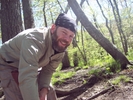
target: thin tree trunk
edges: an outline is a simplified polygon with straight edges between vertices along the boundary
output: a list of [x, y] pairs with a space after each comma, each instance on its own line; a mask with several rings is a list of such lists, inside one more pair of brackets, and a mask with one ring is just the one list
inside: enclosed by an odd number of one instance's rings
[[54, 23], [53, 15], [51, 10], [50, 8], [50, 12], [52, 23]]
[[87, 4], [88, 5], [90, 9], [93, 14], [93, 19], [95, 27], [98, 29], [104, 34], [104, 33], [101, 28], [98, 24], [96, 17], [97, 17], [94, 11], [90, 5], [88, 1], [89, 0], [86, 0]]
[[121, 33], [123, 37], [124, 45], [123, 49], [124, 47], [124, 52], [127, 56], [128, 49], [127, 44], [127, 40], [123, 31], [122, 27], [122, 23], [121, 18], [119, 12], [118, 6], [116, 2], [116, 0], [113, 0], [116, 7], [116, 11], [118, 16], [119, 22], [119, 27], [118, 28], [120, 29], [118, 29]]
[[83, 30], [83, 26], [81, 24], [81, 39], [83, 50], [83, 56], [84, 60], [83, 58], [84, 62], [84, 65], [87, 65], [87, 59], [85, 50], [84, 45], [84, 39]]
[[24, 23], [25, 29], [31, 28], [35, 27], [34, 21], [33, 14], [31, 6], [31, 0], [22, 0], [23, 11], [24, 19]]
[[59, 1], [57, 0], [57, 2], [59, 5], [61, 9], [61, 11], [65, 12], [64, 11], [64, 10]]
[[65, 69], [69, 68], [70, 67], [70, 63], [68, 55], [68, 52], [66, 50], [65, 55], [62, 61], [62, 70]]
[[125, 69], [127, 68], [127, 64], [131, 64], [125, 56], [114, 46], [112, 45], [114, 44], [110, 43], [110, 41], [101, 34], [101, 32], [96, 29], [88, 19], [80, 7], [76, 0], [67, 0], [70, 6], [77, 17], [80, 21], [81, 23], [85, 28], [90, 35], [104, 48], [115, 60], [121, 64], [121, 69]]
[[49, 26], [47, 24], [47, 19], [45, 9], [46, 5], [46, 1], [44, 0], [44, 4], [43, 11], [44, 19], [45, 27]]
[[114, 44], [115, 44], [114, 39], [113, 33], [108, 24], [108, 20], [104, 13], [102, 9], [102, 7], [99, 2], [100, 1], [96, 0], [99, 6], [103, 16], [105, 18], [106, 22], [106, 26], [111, 36], [112, 42]]
[[120, 35], [121, 40], [123, 48], [125, 54], [127, 54], [128, 50], [127, 45], [127, 41], [122, 29], [121, 19], [119, 14], [119, 10], [117, 6], [117, 4], [115, 0], [113, 0], [115, 5], [115, 7], [113, 4], [111, 0], [109, 0], [110, 3], [112, 7], [115, 19], [118, 29], [118, 31]]

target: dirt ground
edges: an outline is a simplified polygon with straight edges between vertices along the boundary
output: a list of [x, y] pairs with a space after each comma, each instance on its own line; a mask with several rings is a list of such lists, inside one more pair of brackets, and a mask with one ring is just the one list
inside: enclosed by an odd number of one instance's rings
[[[88, 84], [87, 85], [83, 85], [84, 83], [84, 79], [87, 77], [85, 77], [89, 70], [88, 69], [82, 70], [77, 71], [75, 76], [73, 78], [66, 80], [66, 82], [60, 85], [56, 85], [55, 87], [57, 90], [59, 89], [63, 91], [66, 91], [77, 90], [69, 93], [68, 94], [68, 95], [60, 97], [57, 98], [60, 100], [133, 100], [133, 80], [132, 82], [133, 76], [133, 69], [129, 69], [121, 71], [122, 72], [117, 73], [110, 78], [102, 79], [96, 82], [92, 85]], [[126, 75], [132, 79], [128, 82], [127, 83], [123, 82], [122, 84], [122, 81], [119, 85], [115, 86], [111, 84], [110, 84], [109, 80], [110, 80], [118, 76], [121, 75]], [[77, 89], [78, 88], [80, 89]]]
[[[57, 91], [58, 96], [58, 100], [133, 100], [133, 69], [130, 69], [124, 70], [120, 72], [113, 75], [112, 77], [108, 78], [103, 78], [99, 80], [98, 80], [95, 78], [91, 79], [93, 80], [89, 80], [88, 76], [87, 76], [90, 69], [84, 69], [86, 70], [82, 70], [76, 71], [76, 73], [71, 79], [67, 79], [64, 83], [56, 85], [55, 86], [56, 91]], [[117, 86], [115, 86], [109, 83], [110, 80], [118, 76], [121, 75], [126, 75], [132, 79], [130, 81], [126, 83], [124, 82]], [[68, 70], [63, 70], [66, 71], [75, 71], [72, 69], [66, 69]], [[0, 100], [4, 100], [4, 96], [5, 95], [1, 96]], [[91, 81], [94, 84], [87, 84]], [[2, 91], [0, 87], [0, 94], [1, 92]], [[60, 90], [60, 92], [59, 92], [56, 90]], [[88, 81], [86, 81], [87, 79]], [[0, 95], [2, 95], [1, 93]]]

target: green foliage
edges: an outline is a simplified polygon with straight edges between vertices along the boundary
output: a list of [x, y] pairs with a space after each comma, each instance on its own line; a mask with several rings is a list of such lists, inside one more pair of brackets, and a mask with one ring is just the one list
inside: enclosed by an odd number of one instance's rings
[[63, 83], [66, 79], [71, 78], [74, 74], [74, 72], [64, 72], [58, 71], [54, 73], [52, 79], [52, 84], [59, 84]]
[[[110, 71], [115, 68], [108, 67], [111, 66], [118, 66], [116, 67], [119, 71], [119, 65], [115, 64], [112, 60], [114, 59], [94, 40], [86, 31], [82, 31], [83, 33], [82, 35], [79, 28], [81, 27], [78, 27], [78, 32], [76, 38], [78, 47], [73, 48], [72, 44], [68, 49], [68, 52], [71, 66], [74, 66], [74, 61], [73, 55], [76, 51], [77, 54], [78, 64], [75, 69], [76, 70], [83, 68], [88, 68], [88, 66], [99, 66], [99, 67], [103, 66], [107, 66], [106, 70], [110, 72]], [[54, 20], [61, 11], [61, 9], [57, 1], [58, 0], [35, 0], [31, 3], [33, 4], [33, 9], [35, 17], [35, 19], [39, 22], [43, 22], [41, 23], [43, 26], [44, 22], [45, 21], [40, 21], [40, 19], [44, 19], [43, 13], [44, 1], [46, 2], [45, 11], [47, 19], [48, 25], [51, 25], [52, 21], [52, 19]], [[131, 1], [127, 1], [127, 3], [130, 5], [127, 7], [121, 7], [120, 16], [121, 14], [122, 24], [122, 28], [127, 38], [129, 47], [131, 48], [128, 53], [127, 57], [132, 60], [133, 59], [131, 55], [132, 55], [133, 44], [133, 40], [131, 36], [133, 31], [132, 26], [133, 26], [131, 23], [133, 22], [132, 20], [133, 16], [132, 11], [132, 7], [129, 2]], [[123, 52], [123, 49], [121, 41], [120, 36], [118, 33], [118, 31], [114, 17], [111, 7], [110, 3], [108, 2], [107, 1], [108, 6], [106, 6], [104, 2], [101, 2], [103, 8], [107, 18], [108, 18], [109, 23], [108, 23], [113, 33], [116, 47], [122, 52]], [[82, 8], [85, 14], [91, 14], [89, 15], [90, 19], [89, 20], [95, 25], [91, 19], [93, 19], [94, 16], [91, 15], [95, 15], [96, 18], [100, 17], [99, 16], [100, 11], [94, 8], [96, 6], [91, 6], [93, 5], [90, 1], [90, 6], [86, 5], [86, 3], [84, 3], [83, 8]], [[111, 37], [109, 32], [106, 26], [105, 25], [105, 21], [95, 23], [99, 26], [98, 29], [104, 36], [105, 37], [111, 41]], [[67, 1], [63, 0], [59, 0], [60, 3], [63, 8], [64, 10], [67, 4]], [[117, 4], [120, 6], [121, 2]], [[81, 25], [79, 22], [78, 26]], [[98, 21], [100, 20], [95, 19]], [[98, 4], [96, 3], [95, 3], [96, 5]], [[72, 11], [71, 14], [72, 16]], [[52, 12], [52, 16], [51, 14]]]
[[99, 76], [99, 74], [101, 71], [101, 69], [93, 69], [91, 70], [90, 70], [88, 74], [90, 75], [94, 75]]
[[128, 54], [127, 57], [129, 60], [133, 60], [133, 55], [132, 57], [133, 53], [133, 48], [129, 48]]
[[89, 71], [89, 75], [95, 75], [99, 77], [100, 75], [101, 77], [104, 76], [112, 75], [114, 73], [119, 72], [121, 68], [120, 69], [120, 64], [115, 61], [116, 60], [111, 59], [110, 60], [106, 60], [106, 62], [104, 66], [103, 65], [104, 69], [104, 71], [101, 67], [103, 66], [96, 66], [91, 70]]
[[[48, 26], [52, 26], [50, 25], [53, 24], [55, 20], [57, 17], [57, 16], [61, 11], [61, 9], [57, 1], [58, 0], [33, 0], [32, 3], [33, 11], [35, 22], [37, 27], [41, 27], [44, 26], [44, 15], [45, 13], [45, 17], [47, 21]], [[63, 0], [59, 0], [61, 5], [62, 5], [62, 7], [65, 7], [67, 5], [67, 1]], [[66, 8], [62, 8], [64, 9]]]
[[[95, 67], [98, 69], [92, 70], [91, 69], [90, 74], [94, 74], [96, 75], [102, 70], [98, 70], [102, 67], [105, 67], [106, 69], [106, 74], [111, 74], [115, 72], [119, 72], [120, 70], [120, 66], [119, 62], [116, 62], [103, 48], [85, 31], [81, 34], [81, 30], [79, 25], [81, 25], [79, 22], [78, 27], [78, 32], [76, 38], [77, 43], [78, 47], [74, 47], [74, 49], [72, 44], [68, 49], [68, 54], [71, 66], [74, 66], [74, 67], [76, 72], [76, 70], [85, 69], [86, 68], [91, 67]], [[45, 11], [47, 12], [45, 12], [48, 25], [50, 25], [52, 24], [52, 20], [54, 21], [59, 13], [62, 12], [62, 11], [57, 1], [58, 0], [33, 0], [33, 3], [34, 17], [38, 25], [39, 24], [44, 25], [44, 21], [43, 20], [44, 18], [43, 13], [44, 15], [43, 9], [44, 5], [44, 1], [46, 2]], [[133, 19], [132, 21], [133, 15], [132, 11], [133, 12], [131, 4], [129, 1], [127, 1], [128, 7], [121, 6], [121, 3], [118, 3], [118, 6], [120, 6], [120, 13], [122, 24], [122, 29], [126, 37], [129, 49], [128, 48], [128, 53], [127, 57], [129, 60], [133, 60], [133, 33], [132, 35], [133, 31]], [[103, 35], [105, 37], [111, 42], [111, 36], [106, 26], [105, 25], [105, 20], [106, 19], [102, 20], [103, 16], [101, 16], [102, 15], [98, 13], [101, 11], [97, 10], [98, 5], [95, 10], [94, 5], [93, 7], [94, 2], [93, 0], [93, 4], [90, 1], [90, 6], [86, 5], [86, 3], [84, 3], [83, 8], [82, 8], [85, 14], [88, 15], [90, 21], [95, 25], [93, 21], [94, 17], [93, 15], [95, 15], [97, 23], [96, 23], [99, 27], [97, 28]], [[103, 8], [107, 18], [109, 22], [109, 26], [111, 29], [113, 33], [115, 44], [114, 44], [117, 48], [119, 50], [124, 54], [121, 40], [115, 20], [111, 7], [110, 3], [108, 2], [107, 1], [108, 6], [101, 2], [102, 8]], [[63, 82], [65, 78], [63, 78], [65, 73], [62, 74], [60, 71], [61, 67], [61, 64], [59, 68], [58, 68], [53, 80], [54, 80], [53, 83], [54, 83], [58, 82], [56, 81]], [[66, 0], [59, 0], [59, 1], [62, 6], [64, 10], [68, 2]], [[74, 55], [76, 53], [77, 53], [76, 58], [77, 61], [78, 59], [78, 66], [75, 66], [74, 65], [74, 60], [75, 62]], [[72, 13], [74, 13], [70, 11], [72, 10], [68, 10]], [[100, 16], [100, 21], [99, 18], [98, 18]]]
[[120, 71], [121, 69], [121, 67], [118, 61], [117, 63], [116, 61], [112, 59], [113, 60], [111, 60], [105, 65], [107, 73], [111, 73], [111, 72], [115, 73]]
[[[111, 66], [111, 64], [114, 60], [113, 59], [100, 45], [92, 38], [87, 34], [89, 33], [84, 33], [84, 46], [85, 54], [83, 52], [83, 45], [81, 44], [81, 40], [77, 41], [79, 42], [77, 43], [81, 51], [81, 52], [79, 52], [79, 49], [77, 47], [73, 48], [72, 46], [69, 47], [68, 52], [71, 64], [73, 63], [73, 56], [74, 52], [77, 52], [77, 56], [79, 63], [77, 67], [83, 68], [85, 66], [100, 66], [98, 67], [102, 66], [106, 66], [104, 65]], [[86, 57], [87, 61], [87, 65], [84, 65], [84, 60], [81, 53], [82, 52]]]
[[117, 77], [110, 81], [113, 85], [118, 85], [122, 82], [123, 83], [129, 82], [131, 79], [131, 78], [125, 75], [121, 75]]
[[[67, 52], [68, 50], [68, 54], [71, 66], [75, 66], [73, 64], [73, 54], [78, 51], [78, 48], [73, 48], [72, 43], [68, 48]], [[78, 55], [77, 57], [79, 58]]]

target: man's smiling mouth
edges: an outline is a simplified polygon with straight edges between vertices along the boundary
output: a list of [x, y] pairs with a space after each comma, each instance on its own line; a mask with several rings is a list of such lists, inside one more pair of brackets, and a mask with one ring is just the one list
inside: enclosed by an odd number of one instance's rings
[[65, 41], [61, 40], [59, 41], [62, 46], [65, 47], [67, 44]]

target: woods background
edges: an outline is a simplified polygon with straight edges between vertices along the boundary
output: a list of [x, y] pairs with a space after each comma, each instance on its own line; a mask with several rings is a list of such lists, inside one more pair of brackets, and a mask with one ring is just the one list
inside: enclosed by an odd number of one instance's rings
[[77, 34], [75, 39], [72, 44], [68, 49], [64, 58], [61, 65], [61, 70], [69, 67], [73, 67], [77, 69], [92, 67], [96, 66], [97, 67], [106, 67], [107, 72], [119, 70], [126, 69], [133, 59], [133, 22], [133, 0], [0, 0], [1, 7], [0, 11], [1, 27], [1, 33], [2, 43], [13, 37], [17, 34], [23, 30], [34, 27], [47, 27], [54, 23], [55, 20], [59, 13], [62, 12], [68, 13], [68, 15], [74, 18], [77, 22], [78, 27], [77, 28]]

